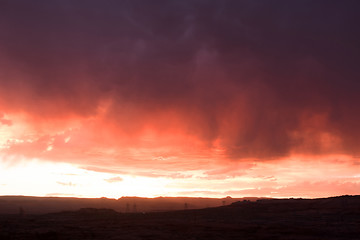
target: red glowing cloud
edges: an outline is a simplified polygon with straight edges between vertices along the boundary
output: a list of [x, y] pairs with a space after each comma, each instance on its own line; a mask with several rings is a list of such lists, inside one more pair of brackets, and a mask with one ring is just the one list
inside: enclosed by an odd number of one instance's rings
[[[299, 3], [281, 1], [271, 4], [262, 0], [243, 2], [162, 1], [158, 5], [141, 0], [134, 3], [89, 1], [85, 5], [66, 0], [59, 2], [41, 2], [13, 1], [1, 4], [0, 11], [0, 130], [3, 136], [0, 142], [0, 150], [4, 161], [11, 159], [37, 159], [78, 164], [87, 169], [144, 176], [176, 178], [191, 178], [197, 170], [203, 172], [202, 179], [225, 179], [243, 175], [259, 163], [273, 162], [274, 167], [293, 156], [302, 155], [306, 165], [323, 156], [342, 155], [355, 168], [360, 150], [359, 73], [359, 37], [356, 24], [360, 20], [356, 10], [359, 4], [355, 1], [338, 4], [326, 1]], [[303, 186], [311, 190], [314, 182], [295, 183], [294, 189]], [[359, 183], [351, 182], [349, 193]], [[280, 188], [289, 193], [291, 186]]]

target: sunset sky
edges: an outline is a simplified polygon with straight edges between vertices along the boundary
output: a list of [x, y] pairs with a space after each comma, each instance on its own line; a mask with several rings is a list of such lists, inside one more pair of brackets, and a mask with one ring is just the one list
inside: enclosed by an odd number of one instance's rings
[[85, 1], [63, 0], [0, 0], [0, 195], [103, 197], [139, 196], [148, 197], [165, 196], [236, 197], [255, 196], [278, 197], [323, 197], [348, 194], [360, 194], [360, 0], [294, 0], [247, 0], [144, 0], [114, 1], [89, 0]]

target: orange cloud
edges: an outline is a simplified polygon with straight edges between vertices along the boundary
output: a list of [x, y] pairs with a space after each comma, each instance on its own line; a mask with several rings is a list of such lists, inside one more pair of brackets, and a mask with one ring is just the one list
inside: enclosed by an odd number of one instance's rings
[[[215, 181], [226, 180], [230, 182], [237, 178], [262, 179], [250, 188], [257, 190], [256, 184], [274, 193], [276, 188], [284, 194], [292, 191], [283, 184], [271, 185], [288, 178], [313, 190], [315, 181], [323, 184], [325, 176], [311, 180], [303, 177], [311, 168], [303, 168], [298, 172], [289, 170], [289, 159], [301, 158], [293, 167], [308, 165], [321, 169], [334, 164], [333, 157], [338, 156], [345, 162], [341, 174], [350, 176], [357, 167], [360, 141], [359, 86], [359, 62], [357, 24], [359, 17], [353, 10], [358, 8], [358, 3], [350, 2], [339, 4], [324, 1], [320, 3], [267, 3], [261, 0], [245, 2], [206, 2], [178, 1], [151, 4], [146, 1], [109, 3], [93, 2], [85, 5], [66, 0], [58, 3], [6, 3], [0, 10], [3, 21], [0, 33], [0, 153], [2, 162], [17, 162], [39, 159], [43, 161], [70, 163], [101, 172], [173, 179], [190, 179]], [[334, 185], [358, 186], [355, 180], [345, 183], [333, 179]], [[253, 177], [252, 172], [268, 164], [278, 171], [265, 168]], [[207, 192], [200, 186], [197, 192]]]

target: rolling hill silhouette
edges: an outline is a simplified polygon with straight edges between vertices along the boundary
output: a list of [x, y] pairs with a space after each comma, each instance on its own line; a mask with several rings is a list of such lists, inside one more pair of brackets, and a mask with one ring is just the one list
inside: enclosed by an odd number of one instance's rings
[[112, 209], [83, 208], [75, 211], [66, 211], [36, 215], [0, 214], [0, 239], [205, 239], [209, 240], [214, 239], [353, 239], [359, 239], [360, 233], [360, 196], [342, 196], [337, 197], [318, 199], [260, 199], [256, 201], [242, 200], [226, 206], [209, 208], [159, 212], [120, 213]]

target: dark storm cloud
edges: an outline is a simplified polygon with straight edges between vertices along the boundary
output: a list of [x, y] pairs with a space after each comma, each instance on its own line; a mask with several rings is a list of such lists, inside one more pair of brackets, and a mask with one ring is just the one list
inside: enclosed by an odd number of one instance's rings
[[0, 62], [1, 106], [49, 117], [65, 116], [69, 113], [84, 116], [96, 114], [97, 108], [103, 100], [110, 99], [112, 103], [108, 117], [118, 120], [120, 128], [139, 128], [146, 122], [164, 112], [173, 111], [183, 124], [179, 127], [188, 134], [196, 136], [211, 146], [216, 139], [220, 139], [227, 155], [233, 158], [253, 157], [268, 158], [287, 155], [291, 151], [310, 153], [323, 153], [332, 152], [358, 154], [360, 130], [359, 91], [360, 35], [358, 29], [360, 3], [356, 1], [148, 1], [12, 1], [0, 1]]

